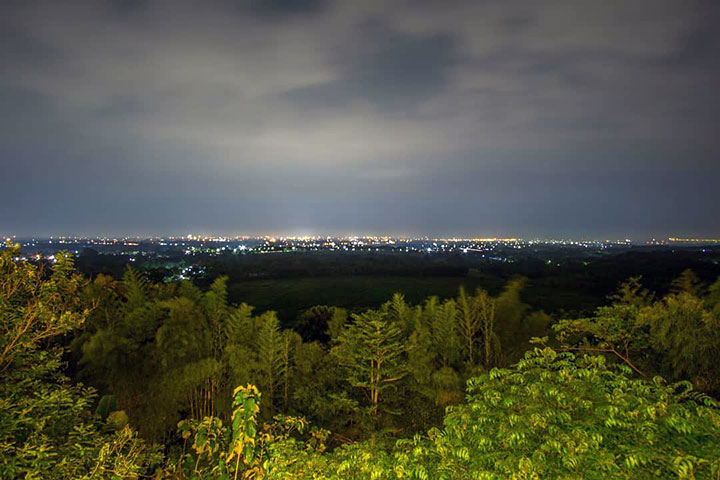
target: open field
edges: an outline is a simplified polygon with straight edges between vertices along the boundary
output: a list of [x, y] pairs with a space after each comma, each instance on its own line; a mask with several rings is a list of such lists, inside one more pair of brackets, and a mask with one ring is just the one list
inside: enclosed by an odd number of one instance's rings
[[[273, 310], [277, 311], [282, 321], [289, 322], [300, 312], [315, 305], [331, 305], [343, 307], [351, 311], [357, 311], [378, 306], [385, 302], [396, 292], [403, 293], [409, 303], [416, 304], [433, 295], [442, 299], [456, 296], [461, 285], [471, 291], [479, 287], [496, 294], [501, 290], [506, 280], [496, 277], [484, 276], [450, 277], [358, 276], [344, 276], [342, 277], [312, 277], [285, 279], [253, 280], [229, 284], [229, 300], [234, 303], [245, 302], [255, 307], [257, 311]], [[534, 307], [546, 303], [553, 305], [573, 305], [584, 309], [591, 308], [603, 299], [601, 294], [599, 298], [581, 290], [569, 290], [559, 293], [539, 280], [528, 282], [523, 298]]]

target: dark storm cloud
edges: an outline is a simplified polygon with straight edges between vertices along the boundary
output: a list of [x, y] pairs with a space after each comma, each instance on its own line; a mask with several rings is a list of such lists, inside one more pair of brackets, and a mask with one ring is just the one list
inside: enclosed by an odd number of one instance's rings
[[308, 14], [320, 12], [325, 7], [327, 2], [324, 0], [241, 0], [239, 3], [241, 7], [248, 7], [259, 14], [276, 16], [280, 16], [300, 14]]
[[720, 68], [720, 58], [717, 54], [720, 47], [720, 36], [717, 31], [720, 20], [720, 4], [711, 0], [707, 0], [691, 4], [687, 7], [697, 15], [696, 21], [692, 28], [687, 30], [678, 40], [678, 48], [669, 54], [666, 60], [671, 65], [681, 66], [686, 65], [694, 65], [699, 67], [716, 69]]
[[337, 52], [338, 61], [342, 66], [342, 73], [335, 79], [326, 83], [296, 89], [287, 93], [287, 97], [304, 107], [323, 106], [345, 107], [357, 99], [366, 100], [381, 109], [405, 111], [443, 92], [448, 80], [448, 71], [455, 63], [456, 51], [453, 37], [448, 34], [421, 34], [392, 31], [385, 26], [376, 22], [369, 22], [358, 28], [356, 34], [361, 41]]
[[111, 7], [116, 12], [122, 14], [132, 13], [141, 10], [147, 6], [151, 0], [108, 0]]
[[716, 205], [720, 204], [720, 135], [720, 40], [718, 3], [713, 1], [399, 2], [126, 0], [95, 2], [3, 1], [0, 14], [0, 233], [60, 233], [315, 232], [367, 232], [514, 235], [720, 235]]

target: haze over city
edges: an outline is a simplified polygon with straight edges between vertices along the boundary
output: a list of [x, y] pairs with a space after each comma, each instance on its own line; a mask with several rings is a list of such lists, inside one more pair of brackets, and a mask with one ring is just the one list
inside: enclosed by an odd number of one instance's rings
[[719, 237], [720, 120], [720, 29], [720, 6], [714, 1], [542, 2], [210, 1], [119, 1], [5, 2], [0, 7], [0, 223], [3, 235], [136, 235], [369, 234], [486, 237], [614, 238]]

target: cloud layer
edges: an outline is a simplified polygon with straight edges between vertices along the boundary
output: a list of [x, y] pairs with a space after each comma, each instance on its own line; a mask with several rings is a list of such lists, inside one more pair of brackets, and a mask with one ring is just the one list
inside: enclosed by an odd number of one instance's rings
[[720, 10], [713, 1], [555, 2], [473, 1], [333, 2], [329, 1], [136, 0], [43, 2], [10, 0], [0, 10], [0, 231], [23, 234], [80, 233], [94, 234], [215, 232], [220, 233], [294, 232], [552, 236], [720, 234], [720, 157], [720, 35], [714, 28], [720, 20]]

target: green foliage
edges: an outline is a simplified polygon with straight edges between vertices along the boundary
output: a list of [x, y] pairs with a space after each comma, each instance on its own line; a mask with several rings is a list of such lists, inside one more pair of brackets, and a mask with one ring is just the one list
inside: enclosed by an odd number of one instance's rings
[[343, 331], [333, 352], [339, 364], [345, 367], [348, 382], [354, 387], [364, 390], [369, 398], [368, 414], [376, 418], [382, 405], [382, 396], [386, 390], [395, 388], [397, 383], [407, 374], [405, 363], [406, 349], [402, 341], [402, 331], [400, 326], [389, 318], [389, 314], [378, 311], [369, 311], [354, 316], [352, 321]]
[[630, 369], [608, 367], [602, 356], [575, 357], [572, 353], [557, 353], [546, 347], [530, 352], [514, 368], [494, 370], [468, 382], [468, 405], [452, 407], [446, 416], [444, 429], [431, 431], [428, 441], [401, 444], [407, 449], [397, 456], [404, 469], [415, 472], [421, 467], [432, 478], [581, 478], [585, 479], [616, 478], [641, 479], [648, 478], [716, 478], [720, 471], [720, 415], [718, 403], [708, 397], [696, 394], [685, 385], [668, 385], [659, 378], [650, 381], [630, 379]]
[[[421, 305], [409, 305], [399, 293], [378, 310], [359, 314], [349, 322], [345, 310], [324, 306], [313, 307], [299, 316], [295, 324], [309, 338], [328, 339], [328, 343], [306, 344], [294, 330], [283, 330], [273, 311], [255, 315], [252, 307], [245, 304], [235, 307], [227, 304], [226, 279], [221, 276], [204, 292], [187, 281], [171, 286], [149, 285], [136, 270], [128, 269], [120, 285], [100, 276], [84, 292], [84, 302], [96, 305], [103, 311], [73, 344], [78, 353], [81, 377], [102, 388], [103, 393], [115, 395], [118, 404], [147, 438], [164, 439], [183, 416], [198, 419], [211, 415], [229, 421], [231, 385], [251, 383], [259, 386], [265, 396], [260, 418], [267, 421], [278, 412], [300, 414], [337, 432], [337, 437], [358, 438], [378, 428], [396, 435], [407, 429], [415, 432], [440, 423], [444, 407], [462, 401], [462, 382], [480, 365], [486, 369], [502, 361], [495, 307], [497, 301], [480, 289], [475, 296], [461, 292], [460, 299], [441, 302], [432, 297]], [[387, 335], [400, 357], [379, 358], [381, 375], [376, 376], [377, 367], [353, 357], [361, 344], [370, 349], [357, 319], [369, 315], [381, 316], [383, 327], [375, 331], [376, 341]], [[506, 293], [503, 312], [513, 312], [512, 295]], [[477, 324], [461, 336], [466, 319]], [[472, 346], [474, 359], [471, 363], [463, 344]], [[516, 282], [505, 290], [515, 293], [522, 283]], [[372, 377], [364, 368], [373, 368]]]
[[643, 290], [638, 277], [634, 277], [621, 285], [612, 305], [598, 308], [593, 317], [570, 320], [563, 320], [554, 325], [553, 329], [559, 333], [559, 340], [564, 343], [568, 342], [573, 346], [568, 348], [574, 350], [610, 353], [620, 359], [640, 374], [645, 375], [635, 364], [635, 356], [648, 346], [648, 336], [647, 331], [638, 321], [640, 313], [650, 304], [651, 298], [647, 291]]
[[134, 310], [143, 307], [147, 301], [147, 293], [148, 287], [146, 279], [142, 275], [142, 274], [128, 265], [123, 276], [123, 280], [122, 284], [123, 288], [126, 307], [129, 310]]
[[277, 391], [286, 373], [284, 358], [284, 342], [283, 335], [280, 330], [279, 321], [273, 312], [263, 315], [257, 341], [258, 347], [258, 371], [260, 375], [260, 379], [259, 383], [262, 389], [266, 392], [269, 406], [270, 416], [274, 415]]
[[82, 278], [73, 272], [73, 261], [69, 254], [59, 253], [51, 275], [48, 279], [44, 278], [45, 272], [42, 266], [35, 266], [26, 262], [16, 262], [12, 258], [19, 254], [19, 248], [12, 248], [0, 252], [0, 373], [23, 364], [27, 357], [36, 353], [42, 342], [64, 334], [81, 325], [89, 312], [89, 308], [83, 308], [79, 299], [81, 289], [84, 283]]
[[697, 297], [685, 290], [679, 293], [670, 295], [643, 311], [638, 320], [639, 324], [648, 328], [650, 345], [653, 350], [659, 353], [676, 378], [691, 378], [697, 386], [705, 390], [716, 392], [720, 391], [720, 318], [720, 308], [711, 308], [705, 299]]
[[489, 296], [486, 291], [479, 291], [475, 301], [480, 320], [480, 330], [483, 352], [483, 365], [487, 368], [498, 365], [501, 359], [501, 352], [500, 341], [496, 331], [495, 322], [496, 324], [496, 301]]
[[330, 340], [330, 337], [336, 335], [338, 330], [346, 321], [347, 315], [344, 309], [331, 306], [322, 305], [318, 305], [306, 310], [300, 314], [293, 325], [293, 330], [297, 332], [306, 341], [318, 341], [326, 343]]
[[667, 385], [660, 377], [650, 381], [632, 378], [630, 368], [609, 366], [602, 356], [576, 356], [570, 352], [557, 353], [548, 347], [528, 352], [523, 360], [511, 368], [495, 369], [468, 382], [467, 404], [449, 408], [443, 428], [433, 429], [426, 435], [398, 441], [396, 445], [388, 449], [371, 441], [338, 448], [331, 453], [304, 450], [296, 441], [279, 438], [264, 443], [260, 450], [267, 460], [266, 478], [279, 479], [484, 479], [603, 479], [607, 478], [642, 479], [668, 478], [710, 480], [720, 476], [720, 403], [694, 391], [686, 384]]
[[461, 288], [457, 301], [459, 322], [459, 331], [466, 357], [469, 364], [474, 365], [476, 361], [477, 337], [481, 327], [481, 320], [474, 297], [468, 295], [464, 288]]
[[690, 270], [686, 270], [673, 284], [673, 292], [657, 301], [640, 285], [640, 278], [633, 278], [621, 285], [612, 305], [598, 308], [593, 317], [559, 322], [552, 327], [559, 333], [558, 339], [564, 344], [564, 349], [607, 353], [621, 360], [642, 375], [653, 369], [658, 373], [668, 373], [675, 379], [691, 379], [696, 387], [709, 392], [720, 391], [720, 337], [717, 333], [720, 326], [720, 309], [715, 299], [715, 285], [707, 290], [707, 296], [701, 296], [705, 289]]
[[96, 415], [102, 420], [106, 420], [109, 414], [116, 409], [116, 397], [113, 395], [105, 395], [101, 397], [97, 407], [95, 411]]
[[[501, 349], [500, 342], [496, 329], [496, 300], [490, 297], [484, 290], [478, 289], [474, 296], [468, 294], [461, 288], [457, 302], [460, 334], [466, 355], [467, 365], [471, 368], [481, 362], [486, 369], [499, 364], [501, 357]], [[509, 312], [513, 311], [510, 306], [506, 306], [505, 311]]]
[[[191, 439], [192, 453], [183, 453], [179, 459], [167, 468], [165, 473], [176, 478], [202, 480], [282, 478], [291, 478], [285, 476], [287, 466], [296, 463], [298, 454], [308, 458], [312, 454], [318, 454], [324, 451], [328, 432], [314, 428], [310, 429], [303, 418], [276, 415], [271, 423], [260, 426], [259, 419], [261, 393], [252, 385], [236, 388], [233, 394], [232, 415], [229, 427], [225, 427], [220, 419], [213, 417], [178, 422], [178, 432], [186, 442]], [[299, 442], [291, 436], [295, 432], [306, 435], [304, 441]]]
[[678, 278], [671, 283], [671, 293], [680, 294], [684, 293], [693, 296], [698, 297], [703, 296], [705, 289], [697, 275], [691, 269], [685, 269]]
[[[502, 353], [505, 360], [511, 362], [521, 359], [528, 346], [529, 339], [533, 337], [544, 336], [551, 319], [541, 311], [530, 312], [530, 307], [522, 301], [521, 296], [526, 284], [526, 279], [521, 277], [513, 279], [507, 283], [500, 294], [495, 298], [495, 328], [498, 336], [499, 342], [503, 349]], [[494, 365], [498, 365], [497, 361]]]
[[300, 413], [309, 418], [315, 423], [332, 429], [336, 431], [343, 429], [356, 409], [356, 402], [343, 395], [343, 387], [341, 381], [343, 374], [341, 368], [332, 356], [328, 355], [326, 347], [318, 343], [298, 343], [296, 347], [294, 367], [292, 371], [292, 390], [290, 394], [290, 410], [295, 413]]
[[[521, 299], [523, 280], [512, 280], [497, 298], [481, 290], [442, 302], [433, 296], [420, 305], [411, 305], [398, 293], [378, 309], [353, 314], [349, 320], [344, 310], [320, 306], [302, 313], [296, 324], [311, 342], [289, 329], [283, 330], [274, 311], [255, 315], [250, 305], [228, 305], [226, 278], [218, 278], [204, 291], [187, 281], [174, 285], [153, 285], [129, 267], [120, 283], [100, 275], [90, 283], [74, 273], [71, 256], [61, 254], [49, 275], [39, 266], [13, 260], [18, 250], [0, 251], [0, 478], [133, 478], [146, 477], [184, 479], [542, 479], [648, 478], [720, 479], [720, 404], [686, 382], [667, 385], [659, 376], [650, 381], [635, 374], [664, 372], [711, 393], [719, 390], [720, 281], [706, 289], [691, 272], [684, 272], [668, 296], [655, 301], [635, 277], [621, 286], [611, 305], [598, 309], [593, 317], [561, 321], [555, 326], [561, 346], [533, 350], [512, 367], [493, 368], [516, 357], [525, 339], [545, 331], [550, 319], [541, 312], [531, 312]], [[61, 372], [62, 337], [76, 332], [70, 344], [80, 374], [104, 391], [97, 405], [94, 390], [70, 382]], [[129, 425], [139, 427], [145, 436], [163, 441], [167, 455], [163, 466], [157, 449], [140, 440]], [[166, 440], [168, 432], [176, 425], [184, 444]], [[335, 432], [311, 428], [303, 415]], [[601, 352], [607, 356], [575, 356], [571, 351]], [[463, 404], [463, 385], [467, 379], [467, 395]]]
[[[60, 372], [61, 349], [53, 341], [82, 324], [90, 310], [82, 305], [81, 294], [86, 282], [73, 272], [72, 257], [60, 253], [49, 277], [44, 274], [43, 267], [13, 260], [17, 249], [0, 251], [0, 361], [0, 478], [49, 479], [135, 478], [159, 463], [160, 456], [146, 446], [128, 427], [106, 426], [90, 412], [95, 397], [94, 390], [71, 384]], [[105, 434], [108, 429], [117, 431]]]
[[706, 304], [709, 309], [716, 310], [720, 307], [720, 277], [708, 288], [708, 293], [705, 298]]
[[246, 387], [238, 387], [234, 393], [232, 424], [232, 436], [226, 463], [230, 463], [235, 458], [237, 470], [241, 458], [246, 470], [252, 472], [244, 476], [262, 475], [263, 469], [257, 462], [260, 456], [259, 446], [256, 440], [258, 429], [258, 419], [260, 394], [254, 386], [250, 385]]
[[432, 297], [426, 301], [423, 311], [426, 318], [426, 322], [429, 326], [434, 351], [443, 367], [454, 365], [460, 360], [461, 354], [460, 342], [457, 319], [457, 310], [455, 301], [449, 300], [441, 304], [438, 304], [436, 297]]

